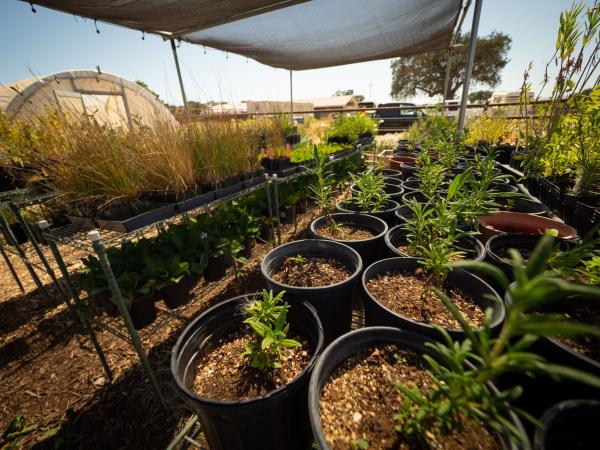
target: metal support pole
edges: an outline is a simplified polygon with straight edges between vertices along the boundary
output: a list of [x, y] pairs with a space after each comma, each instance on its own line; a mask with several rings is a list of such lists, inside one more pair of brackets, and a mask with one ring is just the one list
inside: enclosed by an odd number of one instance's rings
[[105, 248], [98, 231], [94, 230], [87, 234], [92, 244], [94, 250], [98, 256], [100, 264], [107, 279], [113, 297], [116, 301], [117, 306], [124, 320], [126, 327], [131, 338], [131, 343], [136, 351], [146, 373], [165, 413], [168, 413], [168, 408], [160, 390], [159, 386], [145, 353], [138, 333], [135, 328], [114, 274], [112, 271]]
[[34, 269], [20, 245], [18, 243], [4, 215], [0, 211], [0, 224], [5, 230], [8, 243], [14, 247], [19, 257], [25, 266], [34, 282], [37, 288], [47, 305], [51, 307], [52, 302], [50, 297]]
[[290, 84], [290, 120], [293, 125], [293, 85], [292, 70], [289, 70]]
[[272, 202], [271, 197], [270, 184], [269, 175], [265, 174], [266, 183], [265, 187], [267, 200], [268, 214], [269, 219], [270, 239], [275, 240], [273, 223], [272, 221], [273, 217]]
[[447, 99], [449, 84], [449, 80], [451, 68], [452, 52], [452, 46], [448, 48], [447, 64], [444, 82], [443, 95], [442, 111], [445, 112], [447, 107], [446, 103]]
[[28, 225], [21, 215], [18, 207], [12, 203], [8, 204], [12, 211], [24, 230], [35, 251], [42, 263], [46, 271], [52, 280], [63, 299], [68, 302], [68, 296], [60, 284], [54, 272], [42, 251], [33, 233]]
[[[48, 245], [50, 248], [71, 297], [74, 301], [76, 305], [80, 305], [80, 299], [77, 290], [73, 288], [68, 270], [55, 242], [48, 239]], [[78, 318], [86, 328], [90, 330], [90, 339], [101, 362], [108, 379], [112, 382], [113, 380], [113, 375], [104, 353], [101, 348], [94, 330], [88, 317], [79, 311], [76, 310]], [[50, 224], [45, 220], [40, 220], [38, 225], [42, 233], [48, 229]]]
[[176, 68], [180, 87], [184, 108], [188, 121], [191, 121], [191, 118], [188, 107], [187, 100], [182, 79], [178, 57], [175, 43], [174, 39], [170, 39], [171, 46], [174, 58]]
[[275, 215], [276, 219], [277, 233], [277, 245], [281, 245], [281, 232], [279, 212], [279, 208], [278, 187], [278, 178], [276, 173], [272, 177], [273, 182], [274, 196]]
[[26, 293], [23, 286], [7, 254], [6, 253], [2, 244], [0, 244], [0, 253], [1, 253], [4, 260], [10, 271], [12, 276], [20, 289], [21, 293]]
[[482, 5], [482, 0], [476, 0], [475, 5], [469, 43], [467, 59], [465, 69], [465, 76], [463, 86], [461, 102], [458, 121], [458, 132], [463, 134], [466, 111], [466, 106], [468, 97], [469, 87], [474, 61], [476, 50], [477, 37], [480, 18]]

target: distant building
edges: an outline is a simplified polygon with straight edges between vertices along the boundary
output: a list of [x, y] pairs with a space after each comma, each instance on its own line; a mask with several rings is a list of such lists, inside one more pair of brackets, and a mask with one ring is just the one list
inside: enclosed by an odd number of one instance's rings
[[338, 113], [330, 112], [320, 112], [321, 110], [336, 109], [350, 109], [358, 107], [358, 102], [353, 95], [345, 95], [343, 96], [337, 96], [321, 98], [308, 99], [298, 100], [301, 102], [311, 103], [313, 105], [314, 117], [318, 119], [327, 118]]
[[227, 114], [234, 115], [247, 112], [247, 103], [219, 103], [221, 104], [211, 105], [208, 110], [210, 114], [224, 115]]
[[[521, 91], [496, 91], [492, 93], [490, 100], [490, 104], [505, 103], [518, 103], [520, 100]], [[528, 91], [527, 96], [528, 100], [534, 100], [534, 95], [533, 91]]]
[[[290, 113], [290, 101], [266, 101], [247, 101], [246, 104], [247, 108], [246, 111], [250, 114], [254, 113], [269, 114], [273, 114]], [[293, 105], [294, 116], [297, 117], [296, 112], [305, 111], [313, 111], [313, 103], [302, 101], [295, 102], [294, 100]], [[303, 117], [311, 113], [298, 114]]]

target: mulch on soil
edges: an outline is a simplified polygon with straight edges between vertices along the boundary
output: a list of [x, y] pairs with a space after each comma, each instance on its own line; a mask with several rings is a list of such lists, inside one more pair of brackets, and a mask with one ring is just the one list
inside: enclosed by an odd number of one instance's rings
[[[425, 372], [427, 365], [419, 355], [407, 349], [392, 345], [386, 345], [362, 350], [335, 369], [323, 388], [320, 401], [320, 416], [326, 440], [332, 450], [344, 450], [358, 447], [358, 440], [366, 441], [369, 450], [412, 449], [420, 448], [416, 443], [403, 440], [395, 430], [394, 414], [398, 413], [403, 400], [402, 392], [393, 384], [399, 382], [408, 387], [415, 385], [421, 390], [426, 390], [433, 384]], [[473, 449], [488, 450], [502, 448], [495, 436], [482, 426], [465, 420], [461, 430], [455, 430], [450, 434], [437, 439], [433, 448], [446, 450], [463, 449]]]
[[[246, 326], [230, 335], [208, 344], [207, 350], [198, 362], [193, 389], [200, 396], [212, 399], [223, 400], [243, 400], [263, 396], [270, 392], [291, 382], [299, 375], [310, 359], [307, 341], [290, 333], [287, 337], [301, 343], [302, 347], [288, 348], [282, 348], [278, 362], [283, 366], [265, 373], [250, 366], [247, 359], [241, 355], [246, 350], [246, 344], [254, 339], [254, 332]], [[222, 382], [227, 379], [227, 383]]]
[[[426, 280], [420, 268], [415, 274], [395, 272], [382, 274], [367, 281], [367, 289], [376, 300], [387, 308], [409, 319], [427, 324], [434, 323], [446, 328], [461, 328], [459, 323], [432, 290], [428, 292], [423, 301], [420, 299], [426, 285]], [[482, 327], [485, 319], [484, 312], [474, 301], [453, 288], [443, 290], [460, 312], [465, 320], [475, 327]]]
[[345, 265], [335, 260], [318, 257], [302, 256], [300, 260], [288, 256], [277, 272], [271, 274], [271, 277], [277, 282], [291, 286], [304, 287], [310, 287], [327, 286], [341, 282], [350, 277], [352, 274]]
[[[55, 290], [51, 288], [49, 277], [37, 271], [50, 289], [54, 304], [47, 307], [18, 258], [11, 258], [25, 285], [26, 294], [22, 295], [4, 265], [0, 264], [0, 377], [0, 436], [15, 416], [23, 414], [25, 426], [36, 427], [21, 438], [16, 448], [55, 449], [163, 449], [183, 427], [191, 414], [173, 387], [169, 366], [172, 347], [184, 327], [202, 311], [219, 301], [241, 294], [261, 290], [264, 286], [259, 267], [260, 260], [272, 247], [268, 244], [258, 244], [253, 259], [239, 272], [237, 282], [231, 270], [223, 280], [208, 284], [203, 282], [194, 289], [194, 301], [167, 314], [161, 303], [157, 322], [141, 332], [142, 342], [169, 408], [169, 415], [164, 414], [150, 384], [146, 379], [137, 355], [130, 345], [104, 330], [98, 328], [97, 336], [114, 374], [114, 381], [110, 384], [88, 337], [75, 333], [76, 318], [66, 307]], [[306, 237], [309, 223], [316, 217], [316, 210], [310, 210], [296, 226], [284, 226], [282, 236], [284, 241]], [[66, 261], [72, 274], [80, 264], [78, 258], [83, 255], [61, 247], [61, 253], [75, 255]], [[108, 319], [104, 316], [103, 321], [125, 332], [121, 319]], [[41, 437], [48, 431], [56, 434], [42, 441]]]
[[339, 240], [362, 240], [369, 239], [377, 235], [368, 228], [351, 223], [337, 223], [337, 227], [333, 228], [327, 225], [318, 229], [318, 232], [323, 236], [327, 238]]

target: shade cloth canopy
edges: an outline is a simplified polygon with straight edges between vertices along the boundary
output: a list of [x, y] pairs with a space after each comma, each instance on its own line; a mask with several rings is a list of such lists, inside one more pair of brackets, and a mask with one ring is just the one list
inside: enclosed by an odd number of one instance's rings
[[461, 7], [461, 0], [315, 0], [309, 1], [233, 0], [40, 0], [34, 3], [54, 9], [125, 26], [223, 50], [249, 57], [270, 66], [295, 70], [311, 69], [414, 54], [448, 47]]

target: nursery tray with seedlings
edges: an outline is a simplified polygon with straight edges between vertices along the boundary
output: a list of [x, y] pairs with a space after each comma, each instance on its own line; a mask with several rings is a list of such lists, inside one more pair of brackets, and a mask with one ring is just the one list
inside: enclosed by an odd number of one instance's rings
[[[397, 383], [424, 391], [431, 387], [432, 382], [426, 372], [428, 366], [422, 356], [411, 350], [397, 345], [388, 344], [363, 348], [358, 353], [344, 361], [333, 371], [323, 387], [320, 400], [320, 416], [324, 436], [331, 450], [341, 450], [351, 448], [377, 450], [422, 448], [416, 440], [405, 439], [397, 432], [394, 417], [399, 411], [405, 395], [396, 387]], [[497, 436], [480, 424], [464, 419], [461, 428], [454, 429], [432, 442], [431, 448], [444, 449], [470, 448], [470, 444], [477, 443], [477, 449], [487, 450], [503, 448]]]
[[[307, 351], [308, 343], [302, 336], [289, 334], [289, 338], [299, 342], [301, 346], [282, 349], [279, 356], [279, 363], [281, 367], [265, 372], [251, 366], [247, 360], [240, 357], [255, 338], [250, 326], [245, 326], [224, 337], [212, 339], [208, 344], [203, 355], [198, 362], [193, 388], [194, 392], [203, 397], [221, 400], [243, 400], [263, 396], [270, 392], [287, 384], [297, 377], [308, 363], [310, 356]], [[227, 384], [222, 382], [228, 380]]]
[[[459, 328], [460, 324], [434, 293], [429, 289], [425, 274], [419, 269], [413, 274], [397, 272], [388, 272], [371, 279], [367, 283], [367, 289], [382, 305], [398, 314], [415, 321], [431, 324], [436, 324], [446, 328]], [[448, 284], [446, 284], [444, 291], [469, 323], [474, 327], [479, 328], [484, 324], [484, 312], [481, 307], [470, 298]]]
[[298, 256], [287, 257], [279, 269], [270, 275], [274, 280], [282, 284], [301, 287], [310, 287], [327, 286], [342, 282], [350, 277], [352, 273], [345, 265], [336, 260], [319, 257], [296, 255]]

